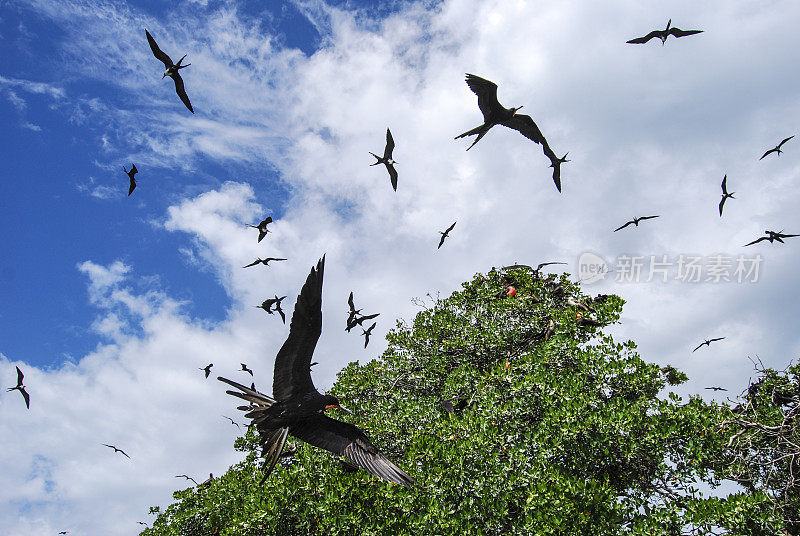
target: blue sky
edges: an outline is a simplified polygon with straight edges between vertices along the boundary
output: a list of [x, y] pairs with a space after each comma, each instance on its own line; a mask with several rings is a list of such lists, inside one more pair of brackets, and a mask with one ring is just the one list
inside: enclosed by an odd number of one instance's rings
[[[670, 1], [651, 6], [630, 0], [541, 2], [466, 0], [431, 2], [252, 2], [187, 0], [175, 3], [102, 0], [16, 0], [0, 3], [0, 148], [5, 178], [0, 183], [0, 385], [13, 385], [16, 365], [24, 370], [32, 401], [28, 412], [15, 392], [0, 397], [0, 490], [0, 525], [19, 535], [55, 532], [131, 534], [151, 505], [169, 503], [175, 474], [221, 474], [238, 456], [231, 447], [236, 434], [220, 415], [234, 411], [228, 396], [196, 368], [214, 361], [214, 373], [237, 377], [240, 360], [254, 368], [258, 385], [270, 385], [273, 357], [286, 335], [286, 327], [252, 306], [277, 292], [292, 305], [311, 264], [327, 252], [323, 335], [317, 348], [314, 380], [324, 390], [347, 361], [378, 357], [395, 319], [411, 319], [418, 309], [411, 298], [450, 292], [475, 273], [516, 262], [565, 261], [574, 281], [580, 256], [590, 251], [612, 263], [622, 255], [667, 257], [760, 254], [764, 259], [758, 283], [616, 282], [612, 276], [586, 287], [586, 293], [615, 292], [628, 300], [621, 323], [607, 329], [618, 339], [634, 339], [645, 359], [685, 369], [691, 379], [677, 394], [710, 396], [705, 385], [723, 385], [735, 397], [752, 373], [751, 357], [781, 369], [800, 352], [800, 322], [796, 314], [800, 244], [741, 246], [770, 229], [799, 233], [800, 137], [787, 143], [783, 156], [757, 160], [765, 150], [798, 130], [800, 76], [793, 67], [800, 5], [784, 0], [765, 10], [746, 1]], [[570, 153], [562, 171], [563, 193], [556, 192], [540, 148], [508, 129], [496, 128], [467, 153], [468, 141], [452, 138], [482, 121], [475, 97], [463, 82], [466, 71], [496, 81], [504, 106], [525, 106], [558, 154]], [[175, 61], [185, 53], [191, 66], [182, 72], [196, 115], [185, 110], [146, 44], [145, 27]], [[351, 289], [359, 307], [382, 314], [369, 348], [343, 330]], [[706, 30], [697, 36], [633, 47], [624, 41], [665, 25], [669, 18], [679, 27]], [[397, 193], [368, 152], [382, 152], [386, 127], [393, 131], [400, 178]], [[276, 220], [260, 245], [247, 225], [269, 214]], [[718, 217], [719, 184], [724, 174], [736, 196]], [[661, 218], [616, 233], [612, 230], [634, 216], [661, 214]], [[288, 258], [288, 262], [242, 270], [242, 265], [265, 255]], [[138, 165], [137, 189], [129, 198], [123, 166]], [[132, 454], [131, 462], [110, 455], [100, 443], [116, 443]], [[437, 232], [456, 220], [458, 224], [440, 251]], [[718, 335], [727, 340], [692, 354], [699, 341]], [[115, 505], [97, 516], [97, 503]]]

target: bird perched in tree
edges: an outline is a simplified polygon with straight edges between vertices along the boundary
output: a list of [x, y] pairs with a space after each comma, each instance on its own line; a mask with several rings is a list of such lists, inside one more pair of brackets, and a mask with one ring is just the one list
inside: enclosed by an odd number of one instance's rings
[[21, 394], [25, 402], [27, 408], [29, 409], [30, 399], [23, 382], [24, 375], [18, 366], [16, 367], [17, 375], [17, 385], [14, 387], [7, 388], [7, 392], [18, 390]]
[[128, 175], [129, 179], [129, 191], [128, 196], [130, 196], [136, 187], [136, 182], [134, 176], [138, 171], [134, 163], [131, 166], [131, 170], [129, 171], [123, 166], [124, 172]]
[[376, 326], [376, 322], [369, 327], [365, 331], [362, 327], [362, 334], [365, 338], [364, 348], [366, 349], [367, 346], [369, 342], [369, 338], [372, 332], [372, 331]]
[[652, 216], [640, 217], [635, 217], [631, 220], [627, 222], [623, 225], [615, 229], [614, 232], [618, 231], [632, 224], [638, 227], [640, 221], [660, 217], [657, 215]]
[[264, 237], [270, 232], [267, 228], [267, 225], [273, 221], [272, 217], [268, 217], [263, 220], [257, 225], [252, 225], [248, 224], [248, 226], [254, 228], [258, 229], [259, 233], [258, 242], [261, 242]]
[[322, 330], [322, 290], [324, 263], [324, 256], [309, 274], [297, 300], [290, 325], [290, 333], [276, 357], [273, 378], [273, 398], [223, 377], [217, 378], [237, 389], [225, 391], [256, 406], [254, 410], [245, 405], [238, 408], [249, 412], [245, 415], [257, 424], [265, 457], [263, 482], [272, 471], [279, 458], [289, 434], [298, 439], [346, 458], [349, 462], [385, 480], [407, 486], [413, 484], [414, 480], [378, 450], [361, 430], [352, 424], [327, 417], [324, 412], [329, 409], [342, 407], [336, 396], [319, 394], [314, 386], [310, 372], [311, 357]]
[[151, 34], [146, 29], [146, 36], [153, 55], [163, 63], [166, 69], [162, 76], [162, 79], [167, 76], [171, 77], [174, 81], [176, 93], [189, 110], [190, 112], [194, 113], [193, 109], [184, 87], [184, 83], [179, 71], [180, 70], [192, 64], [182, 65], [181, 64], [186, 55], [179, 60], [177, 64], [174, 64], [169, 56], [160, 49]]
[[696, 347], [693, 351], [693, 353], [703, 346], [710, 346], [710, 343], [713, 342], [725, 339], [725, 337], [719, 337], [721, 338], [716, 338], [708, 339], [703, 342]]
[[767, 236], [759, 238], [749, 243], [744, 245], [743, 247], [749, 246], [763, 241], [768, 241], [771, 243], [777, 242], [784, 243], [783, 238], [796, 237], [800, 235], [796, 234], [783, 234], [783, 231], [777, 232], [769, 230], [765, 230], [765, 233]]
[[249, 373], [252, 377], [253, 375], [253, 371], [247, 367], [247, 365], [243, 363], [240, 363], [241, 367], [241, 371], [242, 371]]
[[243, 267], [244, 268], [250, 267], [259, 264], [264, 264], [265, 266], [269, 266], [268, 262], [273, 261], [284, 261], [288, 259], [282, 258], [274, 258], [268, 257], [264, 259], [257, 258], [256, 260], [249, 264]]
[[450, 226], [444, 231], [439, 231], [439, 234], [441, 234], [440, 242], [439, 243], [437, 249], [441, 248], [445, 240], [445, 239], [449, 237], [449, 234], [455, 226], [457, 222], [452, 222], [454, 223]]
[[722, 196], [721, 200], [719, 204], [719, 213], [721, 218], [723, 211], [723, 207], [725, 203], [726, 199], [731, 198], [735, 199], [733, 195], [735, 192], [728, 193], [726, 186], [727, 175], [725, 175], [721, 184], [722, 192]]
[[794, 135], [789, 137], [788, 137], [783, 140], [775, 147], [765, 152], [759, 160], [763, 159], [764, 158], [768, 155], [773, 152], [776, 152], [779, 157], [782, 152], [781, 148], [783, 144], [790, 140], [794, 137]]
[[371, 152], [369, 153], [374, 157], [378, 160], [369, 166], [376, 166], [374, 165], [384, 164], [389, 174], [392, 187], [395, 192], [397, 188], [398, 174], [394, 167], [397, 162], [392, 158], [392, 154], [395, 144], [390, 130], [387, 127], [386, 136], [386, 143], [383, 158]]
[[212, 366], [213, 368], [213, 363], [211, 363], [204, 367], [199, 368], [199, 370], [203, 370], [205, 373], [205, 378], [207, 379], [209, 377]]
[[102, 445], [113, 449], [115, 454], [116, 453], [119, 452], [130, 459], [130, 457], [127, 453], [122, 450], [118, 448], [113, 445], [106, 444], [102, 444]]
[[669, 35], [671, 35], [677, 38], [702, 33], [702, 30], [689, 30], [685, 31], [675, 27], [671, 27], [671, 18], [664, 30], [655, 30], [642, 37], [629, 40], [627, 43], [632, 44], [644, 44], [654, 38], [659, 38], [662, 42], [662, 46], [664, 45]]
[[553, 180], [559, 192], [561, 191], [560, 168], [561, 163], [567, 162], [566, 155], [562, 158], [558, 158], [552, 150], [539, 128], [530, 116], [516, 113], [522, 106], [514, 108], [504, 108], [497, 99], [497, 84], [472, 74], [466, 74], [466, 82], [472, 92], [478, 96], [478, 105], [484, 117], [484, 123], [475, 128], [458, 135], [455, 139], [474, 135], [478, 136], [467, 149], [471, 149], [492, 127], [499, 124], [518, 131], [527, 138], [542, 146], [544, 154], [550, 159], [553, 170]]
[[197, 486], [198, 488], [203, 487], [207, 487], [213, 481], [214, 477], [213, 478], [213, 473], [209, 473], [209, 478], [204, 481]]

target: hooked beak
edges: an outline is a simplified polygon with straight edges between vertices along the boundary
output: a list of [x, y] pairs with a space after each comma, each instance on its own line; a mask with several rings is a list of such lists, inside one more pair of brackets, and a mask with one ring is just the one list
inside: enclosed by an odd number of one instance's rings
[[328, 409], [336, 408], [341, 410], [348, 414], [349, 414], [353, 413], [341, 405], [328, 405], [324, 408], [327, 410]]
[[514, 114], [517, 114], [515, 113], [523, 107], [524, 106], [519, 106], [521, 107], [517, 107], [514, 112]]

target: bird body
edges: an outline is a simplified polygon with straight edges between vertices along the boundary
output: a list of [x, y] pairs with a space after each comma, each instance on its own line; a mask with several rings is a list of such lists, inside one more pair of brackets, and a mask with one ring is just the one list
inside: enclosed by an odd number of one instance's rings
[[183, 80], [179, 72], [179, 70], [189, 66], [191, 64], [181, 65], [185, 55], [175, 64], [167, 54], [161, 51], [151, 34], [146, 29], [146, 36], [153, 55], [163, 63], [167, 70], [162, 74], [162, 79], [168, 76], [173, 79], [176, 92], [189, 111], [194, 113], [191, 103], [186, 93]]
[[258, 240], [259, 244], [262, 240], [269, 232], [266, 226], [273, 221], [272, 217], [268, 217], [263, 220], [257, 225], [247, 225], [250, 227], [255, 228], [259, 230], [259, 235]]
[[394, 167], [397, 162], [393, 160], [392, 155], [395, 144], [390, 130], [387, 127], [386, 136], [386, 143], [383, 157], [379, 156], [374, 153], [370, 152], [371, 155], [376, 158], [376, 162], [369, 165], [372, 166], [384, 164], [389, 174], [392, 187], [395, 191], [397, 190], [398, 174]]
[[17, 385], [14, 387], [7, 388], [7, 392], [18, 390], [22, 395], [26, 405], [26, 408], [29, 409], [30, 405], [30, 399], [29, 395], [26, 390], [23, 381], [24, 375], [18, 366], [16, 367], [17, 375]]
[[635, 217], [631, 220], [627, 222], [623, 225], [615, 229], [614, 232], [618, 231], [632, 224], [638, 227], [640, 221], [660, 217], [657, 215], [653, 215], [655, 216]]
[[671, 35], [677, 38], [704, 32], [701, 30], [687, 30], [685, 31], [675, 27], [671, 27], [671, 18], [667, 24], [666, 28], [663, 30], [655, 30], [642, 37], [632, 39], [626, 42], [632, 44], [644, 44], [654, 38], [659, 38], [662, 42], [662, 47], [666, 42], [667, 38]]
[[779, 157], [782, 152], [781, 148], [783, 144], [790, 140], [794, 137], [794, 135], [789, 137], [788, 137], [783, 140], [775, 147], [765, 152], [759, 160], [763, 159], [764, 158], [768, 155], [773, 152], [777, 153]]
[[722, 192], [722, 196], [721, 200], [719, 204], [719, 211], [720, 217], [722, 216], [723, 208], [725, 201], [729, 198], [736, 199], [733, 195], [735, 192], [728, 193], [726, 186], [727, 175], [725, 175], [721, 184]]
[[213, 363], [211, 363], [204, 367], [199, 368], [199, 370], [203, 370], [205, 374], [205, 378], [207, 379], [209, 377], [212, 366], [213, 368]]

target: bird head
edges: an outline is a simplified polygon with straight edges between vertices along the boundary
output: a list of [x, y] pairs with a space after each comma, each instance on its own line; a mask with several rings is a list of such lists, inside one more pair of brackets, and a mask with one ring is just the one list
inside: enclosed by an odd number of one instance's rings
[[518, 110], [519, 110], [524, 106], [519, 106], [521, 107], [512, 108], [513, 112], [512, 115], [515, 115]]
[[352, 413], [341, 405], [336, 397], [331, 395], [324, 395], [324, 400], [325, 404], [324, 408], [325, 410], [335, 408], [340, 409], [346, 413]]

